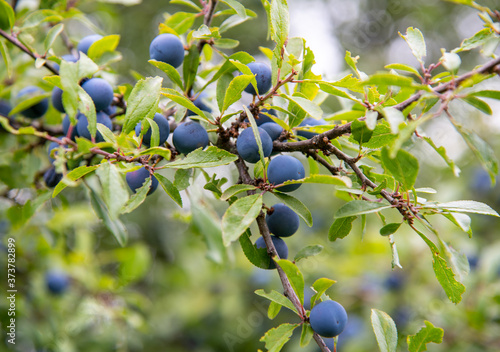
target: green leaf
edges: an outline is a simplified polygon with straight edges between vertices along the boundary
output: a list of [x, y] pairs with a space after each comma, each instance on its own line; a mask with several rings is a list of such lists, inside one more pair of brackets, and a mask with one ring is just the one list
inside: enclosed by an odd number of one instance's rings
[[81, 166], [71, 171], [58, 183], [53, 192], [52, 197], [56, 197], [63, 189], [70, 185], [73, 185], [75, 181], [95, 170], [103, 164], [97, 164], [99, 165], [87, 166]]
[[93, 189], [89, 187], [91, 204], [96, 214], [103, 222], [106, 227], [111, 233], [122, 247], [126, 245], [128, 238], [128, 234], [126, 229], [122, 222], [118, 219], [113, 220], [109, 217], [108, 210], [99, 196]]
[[310, 324], [305, 323], [303, 324], [302, 325], [302, 329], [300, 341], [300, 345], [301, 347], [305, 347], [309, 344], [312, 339], [314, 335], [314, 332]]
[[408, 87], [412, 87], [416, 85], [412, 78], [405, 76], [401, 76], [393, 74], [385, 73], [379, 73], [371, 76], [366, 80], [365, 80], [360, 83], [364, 85], [381, 86], [391, 86]]
[[277, 46], [279, 50], [284, 46], [287, 39], [288, 39], [289, 25], [290, 20], [289, 17], [287, 1], [285, 0], [273, 0], [270, 7], [271, 39], [276, 42]]
[[488, 115], [492, 115], [492, 111], [490, 106], [485, 102], [484, 101], [473, 96], [469, 96], [461, 99], [477, 109]]
[[488, 215], [499, 217], [499, 214], [493, 209], [489, 206], [483, 203], [471, 200], [460, 200], [458, 201], [454, 201], [442, 203], [427, 203], [422, 205], [422, 209], [435, 209], [446, 212], [469, 213]]
[[471, 96], [489, 98], [499, 100], [500, 100], [500, 91], [490, 90], [484, 90], [480, 91], [474, 92], [470, 94]]
[[301, 303], [304, 304], [304, 280], [303, 275], [295, 264], [290, 261], [286, 259], [280, 259], [275, 262], [282, 268], [289, 280], [293, 289], [297, 295]]
[[113, 220], [117, 219], [122, 209], [127, 202], [129, 197], [126, 185], [123, 178], [117, 169], [115, 165], [109, 162], [105, 162], [98, 168], [96, 172], [100, 180], [102, 187], [102, 198], [108, 209], [110, 217]]
[[398, 230], [402, 223], [389, 223], [381, 228], [380, 231], [380, 235], [384, 236], [388, 236], [395, 233]]
[[168, 18], [165, 22], [167, 26], [172, 28], [176, 33], [176, 34], [180, 35], [186, 32], [190, 29], [194, 22], [196, 18], [196, 14], [192, 13], [184, 12], [176, 12]]
[[272, 320], [276, 317], [281, 310], [282, 306], [275, 302], [271, 301], [269, 306], [268, 309], [268, 318]]
[[263, 289], [255, 290], [255, 294], [268, 299], [274, 302], [291, 310], [297, 314], [298, 314], [297, 310], [290, 300], [286, 297], [280, 293], [277, 293], [279, 292], [273, 290], [269, 293], [265, 292]]
[[128, 201], [124, 206], [121, 211], [122, 214], [130, 213], [143, 203], [146, 198], [151, 186], [151, 179], [147, 178], [143, 185], [130, 197]]
[[267, 248], [258, 248], [254, 245], [250, 239], [251, 234], [249, 228], [240, 236], [239, 240], [240, 244], [245, 255], [250, 262], [257, 267], [264, 269], [268, 269], [271, 259], [267, 251]]
[[404, 71], [409, 72], [417, 76], [417, 77], [421, 77], [420, 73], [414, 68], [408, 65], [397, 63], [393, 63], [395, 64], [390, 64], [385, 66], [385, 68], [390, 69], [400, 70]]
[[421, 32], [418, 28], [409, 27], [407, 30], [406, 35], [399, 33], [402, 38], [406, 41], [410, 48], [413, 54], [419, 62], [423, 63], [426, 55], [426, 46], [424, 38]]
[[385, 118], [388, 122], [390, 126], [392, 134], [396, 134], [399, 132], [399, 128], [402, 123], [404, 123], [405, 119], [405, 118], [402, 112], [394, 108], [390, 107], [387, 107], [383, 109], [383, 114]]
[[0, 0], [0, 29], [7, 31], [10, 31], [13, 26], [14, 26], [15, 20], [15, 13], [12, 7], [4, 0]]
[[452, 52], [456, 53], [458, 52], [471, 50], [478, 47], [486, 44], [490, 40], [495, 37], [495, 35], [491, 28], [484, 28], [475, 34], [471, 37], [463, 40], [459, 48], [453, 50]]
[[151, 130], [151, 138], [150, 142], [151, 147], [158, 147], [159, 143], [159, 128], [156, 122], [151, 118], [146, 117], [143, 121], [144, 123], [144, 129], [140, 132], [143, 134], [149, 130]]
[[471, 219], [468, 215], [460, 213], [451, 213], [447, 214], [442, 214], [444, 217], [448, 219], [457, 226], [469, 235], [470, 239], [472, 237], [473, 233], [472, 234], [471, 223]]
[[[379, 121], [377, 124], [369, 141], [363, 144], [363, 147], [373, 149], [377, 149], [390, 144], [397, 138], [397, 135], [392, 134], [389, 124], [385, 121]], [[352, 141], [355, 141], [353, 137]], [[351, 140], [351, 136], [349, 139]]]
[[427, 343], [434, 343], [438, 344], [442, 343], [444, 333], [443, 329], [435, 327], [433, 324], [428, 321], [425, 321], [425, 327], [422, 327], [415, 335], [411, 335], [407, 337], [408, 348], [409, 352], [422, 352], [427, 351]]
[[239, 46], [240, 42], [238, 40], [226, 38], [221, 38], [223, 39], [218, 39], [214, 41], [214, 46], [218, 48], [225, 49], [233, 49]]
[[341, 186], [350, 188], [352, 185], [351, 179], [345, 176], [338, 176], [319, 174], [314, 174], [310, 176], [302, 179], [287, 181], [282, 184], [286, 184], [284, 185], [293, 184], [313, 183], [320, 184], [327, 184]]
[[184, 59], [183, 66], [184, 90], [187, 91], [193, 84], [195, 80], [197, 73], [199, 65], [199, 59], [200, 61], [199, 53], [198, 49], [196, 45], [192, 45]]
[[192, 221], [194, 226], [203, 238], [208, 248], [207, 256], [216, 263], [222, 264], [226, 256], [226, 250], [222, 242], [222, 233], [220, 219], [216, 212], [206, 204], [200, 203], [193, 201], [191, 203]]
[[303, 248], [298, 252], [297, 253], [294, 258], [294, 262], [297, 262], [303, 259], [305, 259], [309, 257], [318, 255], [323, 249], [324, 247], [320, 245], [312, 245]]
[[303, 112], [312, 117], [317, 119], [321, 119], [323, 114], [323, 112], [321, 108], [315, 103], [314, 102], [302, 97], [298, 96], [291, 96], [284, 94], [280, 94], [279, 96], [297, 105]]
[[455, 275], [453, 271], [447, 264], [446, 260], [441, 257], [438, 249], [436, 245], [425, 236], [422, 232], [418, 230], [414, 227], [412, 227], [415, 232], [424, 240], [430, 249], [432, 253], [433, 257], [433, 268], [437, 279], [440, 284], [441, 285], [450, 301], [457, 304], [461, 301], [462, 295], [465, 291], [465, 286], [461, 283], [456, 280]]
[[245, 184], [235, 184], [226, 189], [221, 196], [221, 200], [225, 201], [239, 193], [256, 189], [256, 186]]
[[163, 89], [161, 93], [168, 98], [182, 106], [183, 106], [192, 111], [197, 115], [207, 120], [207, 119], [205, 115], [199, 108], [194, 105], [192, 101], [187, 98], [180, 93], [172, 89], [166, 88], [167, 89]]
[[[270, 329], [260, 340], [261, 342], [265, 342], [265, 346], [268, 352], [277, 352], [281, 351], [282, 347], [289, 341], [293, 333], [294, 329], [300, 326], [300, 324], [290, 324], [286, 323], [279, 326], [280, 327]], [[281, 1], [282, 0], [274, 0], [273, 3]]]
[[229, 246], [234, 241], [238, 239], [241, 235], [250, 225], [254, 221], [261, 211], [262, 205], [262, 194], [257, 194], [244, 197], [239, 199], [229, 206], [222, 219], [222, 230], [223, 242], [225, 246]]
[[139, 155], [157, 155], [161, 156], [166, 160], [170, 160], [171, 156], [171, 152], [169, 149], [162, 147], [153, 147], [149, 148], [140, 152]]
[[343, 217], [335, 219], [329, 230], [328, 238], [330, 241], [334, 241], [337, 239], [341, 239], [346, 237], [350, 232], [352, 228], [352, 222], [357, 219], [357, 216], [346, 216], [348, 217]]
[[102, 56], [107, 52], [114, 52], [117, 47], [119, 43], [120, 39], [120, 35], [110, 35], [102, 38], [96, 41], [89, 47], [88, 52], [88, 57], [95, 61]]
[[424, 140], [438, 153], [452, 171], [455, 177], [459, 176], [461, 171], [459, 167], [455, 164], [453, 160], [448, 157], [446, 150], [443, 146], [438, 147], [431, 138], [423, 136], [423, 140]]
[[201, 8], [193, 2], [189, 0], [170, 0], [170, 4], [180, 4], [188, 6], [198, 12], [202, 12], [202, 8]]
[[369, 129], [364, 121], [356, 120], [354, 120], [351, 125], [351, 132], [354, 139], [360, 144], [366, 143], [370, 140], [373, 133], [373, 131]]
[[482, 139], [478, 135], [471, 131], [470, 131], [455, 123], [455, 127], [467, 144], [476, 157], [478, 159], [489, 174], [493, 184], [496, 182], [496, 176], [498, 173], [498, 160], [493, 149]]
[[287, 194], [275, 191], [273, 193], [276, 197], [282, 201], [302, 218], [307, 225], [311, 227], [313, 223], [313, 219], [310, 211], [301, 201], [294, 197]]
[[221, 0], [221, 1], [230, 7], [235, 10], [236, 14], [242, 18], [246, 18], [246, 11], [244, 6], [239, 2], [235, 0]]
[[[349, 93], [334, 87], [334, 84], [328, 82], [324, 82], [318, 81], [320, 82], [317, 82], [319, 87], [322, 91], [332, 95], [348, 99], [359, 103], [359, 99], [358, 99], [354, 96], [350, 94]], [[314, 82], [316, 81], [311, 81]]]
[[354, 200], [345, 204], [340, 208], [337, 211], [334, 216], [337, 219], [348, 217], [352, 217], [364, 214], [372, 213], [391, 208], [391, 205], [383, 204], [384, 203], [366, 201], [360, 200]]
[[183, 86], [181, 78], [179, 72], [172, 66], [171, 65], [164, 62], [153, 60], [149, 60], [148, 62], [161, 70], [169, 77], [171, 81], [179, 87], [182, 88]]
[[160, 95], [160, 91], [163, 79], [160, 77], [149, 77], [145, 79], [138, 81], [129, 95], [123, 130], [124, 133], [127, 134], [134, 130], [136, 125], [141, 121], [147, 117], [151, 119], [156, 111]]
[[0, 54], [2, 57], [4, 61], [7, 73], [7, 77], [11, 79], [13, 72], [12, 62], [10, 54], [8, 50], [7, 49], [5, 42], [2, 40], [0, 40]]
[[326, 291], [329, 288], [334, 284], [336, 283], [336, 281], [326, 278], [320, 278], [315, 281], [312, 286], [313, 290], [316, 292], [311, 298], [311, 308], [314, 307], [315, 303]]
[[50, 49], [57, 38], [64, 29], [64, 24], [60, 23], [51, 28], [47, 34], [44, 41], [44, 49], [46, 53], [49, 49]]
[[108, 127], [104, 125], [99, 123], [100, 124], [96, 124], [97, 129], [106, 142], [110, 143], [115, 144], [117, 143], [115, 135], [112, 132]]
[[214, 146], [210, 146], [204, 150], [198, 149], [188, 154], [185, 158], [174, 161], [165, 165], [166, 168], [188, 169], [189, 168], [207, 168], [225, 165], [229, 164], [237, 160], [239, 158], [237, 156], [226, 151], [218, 148]]
[[379, 348], [381, 352], [396, 352], [397, 342], [397, 331], [396, 326], [394, 322], [390, 316], [386, 313], [382, 311], [375, 309], [371, 309], [371, 319], [372, 325], [377, 341]]
[[253, 115], [252, 114], [249, 109], [245, 106], [243, 106], [243, 108], [248, 119], [250, 123], [254, 137], [258, 147], [258, 150], [260, 158], [260, 163], [265, 166], [265, 158], [263, 150], [262, 143], [259, 130], [256, 122]]
[[183, 206], [182, 199], [178, 189], [172, 182], [165, 177], [157, 173], [153, 173], [154, 177], [158, 180], [159, 183], [168, 195], [181, 207]]
[[389, 149], [386, 147], [381, 150], [381, 159], [383, 167], [399, 182], [405, 190], [410, 190], [414, 185], [418, 174], [419, 168], [419, 164], [417, 159], [407, 151], [400, 149], [394, 159], [391, 159], [389, 155]]
[[217, 82], [216, 91], [216, 97], [218, 105], [220, 111], [223, 111], [224, 101], [225, 96], [230, 83], [233, 79], [233, 75], [230, 73], [226, 73], [222, 75], [221, 76]]
[[253, 75], [242, 75], [234, 77], [230, 83], [226, 91], [222, 108], [222, 112], [226, 111], [228, 107], [236, 102], [241, 99], [241, 95], [243, 91], [248, 85], [254, 77]]

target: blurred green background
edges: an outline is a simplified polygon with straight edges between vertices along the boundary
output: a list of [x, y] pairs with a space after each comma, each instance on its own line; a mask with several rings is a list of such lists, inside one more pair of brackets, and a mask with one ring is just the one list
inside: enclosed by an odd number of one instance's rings
[[[282, 290], [276, 272], [257, 269], [248, 262], [237, 243], [224, 252], [207, 240], [211, 231], [219, 231], [214, 220], [221, 217], [227, 206], [203, 189], [204, 175], [197, 173], [188, 193], [182, 192], [185, 205], [182, 210], [160, 189], [134, 212], [122, 218], [130, 235], [129, 245], [121, 249], [94, 214], [84, 187], [66, 189], [57, 199], [41, 198], [25, 187], [37, 171], [48, 165], [45, 148], [34, 148], [31, 154], [13, 153], [27, 140], [0, 133], [0, 183], [21, 189], [17, 199], [22, 203], [29, 201], [30, 206], [18, 207], [0, 197], [0, 232], [4, 246], [9, 237], [17, 238], [17, 342], [14, 348], [6, 343], [3, 331], [0, 350], [27, 351], [198, 351], [254, 351], [265, 346], [258, 340], [266, 331], [282, 322], [299, 322], [286, 308], [272, 321], [267, 318], [268, 301], [254, 294], [255, 289]], [[370, 322], [370, 309], [377, 308], [390, 314], [396, 322], [400, 336], [399, 351], [406, 350], [406, 335], [415, 334], [427, 319], [445, 331], [443, 344], [429, 346], [429, 351], [480, 352], [500, 351], [500, 258], [499, 219], [473, 215], [473, 238], [443, 220], [433, 222], [444, 239], [469, 258], [470, 273], [463, 278], [467, 290], [461, 303], [456, 305], [449, 302], [434, 276], [429, 250], [415, 233], [403, 227], [394, 235], [403, 269], [391, 270], [391, 253], [388, 241], [378, 233], [382, 224], [375, 214], [367, 216], [367, 228], [363, 231], [358, 218], [349, 237], [332, 243], [326, 238], [335, 212], [345, 202], [333, 187], [304, 184], [294, 195], [303, 201], [313, 213], [314, 227], [308, 228], [303, 222], [297, 234], [287, 240], [291, 257], [306, 245], [320, 244], [325, 247], [321, 254], [298, 263], [308, 286], [322, 276], [338, 281], [327, 293], [345, 307], [349, 315], [349, 326], [341, 336], [338, 351], [358, 352], [378, 350]], [[316, 72], [332, 79], [348, 74], [342, 59], [346, 50], [360, 56], [359, 67], [370, 74], [393, 62], [417, 64], [398, 32], [412, 26], [422, 30], [428, 45], [428, 62], [436, 62], [441, 55], [440, 48], [453, 49], [482, 27], [475, 11], [448, 2], [431, 0], [400, 1], [396, 0], [314, 1], [289, 0], [291, 19], [291, 35], [305, 37], [317, 57]], [[133, 83], [132, 69], [144, 75], [158, 75], [159, 71], [147, 63], [150, 43], [165, 12], [186, 11], [186, 7], [171, 5], [166, 1], [146, 1], [134, 6], [125, 6], [96, 1], [81, 1], [78, 5], [102, 34], [120, 34], [123, 60], [112, 67], [119, 73], [116, 84]], [[477, 162], [445, 119], [437, 119], [425, 126], [427, 134], [446, 147], [463, 172], [458, 178], [436, 161], [436, 154], [417, 143], [411, 152], [419, 157], [421, 165], [416, 187], [433, 187], [439, 192], [428, 196], [441, 201], [467, 199], [482, 201], [498, 210], [500, 206], [500, 187], [491, 184]], [[226, 36], [241, 41], [238, 49], [259, 57], [259, 46], [269, 47], [265, 14], [260, 1], [240, 1], [259, 16], [231, 30]], [[486, 116], [457, 102], [451, 105], [453, 115], [465, 125], [473, 128], [499, 152], [500, 105], [492, 103], [494, 116]], [[45, 286], [44, 274], [51, 269], [62, 269], [71, 276], [71, 289], [62, 296], [51, 295]], [[96, 29], [76, 20], [69, 28], [70, 38], [75, 42]], [[476, 50], [462, 55], [462, 70], [466, 71], [486, 60]], [[282, 351], [315, 351], [315, 344], [301, 349], [298, 330]], [[231, 167], [207, 171], [227, 178], [233, 185], [237, 178]], [[325, 112], [332, 113], [342, 108], [344, 103], [331, 96], [326, 103]], [[2, 329], [6, 326], [8, 301], [1, 299], [0, 306]], [[6, 165], [18, 167], [19, 175], [2, 173]], [[5, 283], [6, 259], [2, 251], [0, 272]], [[398, 213], [387, 212], [388, 220], [398, 221]], [[480, 2], [495, 9], [495, 0]], [[273, 205], [276, 199], [265, 196], [266, 204]], [[31, 1], [21, 1], [20, 6], [33, 6]], [[36, 209], [36, 199], [46, 200]], [[52, 1], [41, 1], [41, 6], [49, 6]], [[174, 174], [161, 172], [171, 180]], [[88, 181], [98, 187], [96, 178]], [[61, 44], [59, 55], [66, 54]], [[36, 210], [28, 222], [26, 217]]]

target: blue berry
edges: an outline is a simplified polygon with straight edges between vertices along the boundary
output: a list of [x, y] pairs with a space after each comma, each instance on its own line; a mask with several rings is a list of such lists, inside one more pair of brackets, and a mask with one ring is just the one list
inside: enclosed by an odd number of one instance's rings
[[[270, 236], [276, 250], [280, 259], [287, 259], [288, 257], [288, 248], [284, 240], [274, 236]], [[256, 247], [259, 248], [267, 248], [263, 237], [260, 237], [255, 243]], [[276, 265], [273, 259], [272, 261], [271, 259], [268, 269], [276, 269]]]
[[209, 139], [207, 131], [201, 125], [190, 120], [182, 123], [177, 126], [173, 133], [173, 143], [175, 147], [179, 152], [184, 154], [188, 154], [196, 149], [205, 147], [209, 144]]
[[[237, 140], [237, 149], [238, 153], [242, 158], [244, 160], [251, 163], [257, 163], [260, 159], [258, 145], [254, 135], [251, 126], [241, 132]], [[269, 135], [264, 129], [258, 128], [259, 133], [262, 144], [262, 146], [264, 157], [267, 157], [271, 154], [273, 146], [271, 137]]]
[[293, 235], [298, 229], [300, 224], [299, 217], [295, 212], [283, 203], [278, 203], [271, 208], [272, 212], [266, 216], [266, 222], [271, 233], [279, 237], [288, 237]]
[[150, 45], [150, 58], [154, 60], [164, 62], [176, 68], [180, 66], [184, 59], [184, 47], [180, 39], [176, 36], [172, 34], [161, 34], [154, 38]]
[[[297, 159], [291, 156], [285, 155], [279, 155], [272, 159], [268, 166], [267, 173], [269, 183], [277, 185], [290, 180], [296, 180], [301, 179], [305, 177], [305, 170], [301, 162]], [[293, 184], [289, 185], [281, 186], [276, 189], [282, 192], [290, 192], [295, 190], [299, 188], [302, 184]]]
[[312, 328], [315, 332], [324, 337], [334, 337], [339, 335], [344, 329], [347, 323], [348, 318], [344, 307], [337, 302], [329, 300], [318, 303], [312, 308], [309, 319]]

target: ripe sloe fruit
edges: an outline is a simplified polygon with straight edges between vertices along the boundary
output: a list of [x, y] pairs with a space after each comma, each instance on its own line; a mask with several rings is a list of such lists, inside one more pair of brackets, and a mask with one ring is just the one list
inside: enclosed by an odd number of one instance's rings
[[281, 126], [274, 122], [268, 122], [261, 124], [259, 127], [265, 130], [269, 135], [273, 141], [278, 139], [282, 132], [283, 132], [283, 128]]
[[[272, 159], [268, 166], [267, 173], [269, 183], [277, 185], [290, 180], [297, 180], [305, 177], [305, 170], [301, 162], [297, 159], [291, 156], [285, 155], [279, 155]], [[299, 188], [302, 184], [293, 184], [289, 185], [281, 186], [276, 189], [282, 192], [290, 192], [295, 190]]]
[[58, 87], [54, 87], [51, 97], [52, 104], [56, 110], [57, 109], [59, 111], [64, 113], [65, 111], [62, 101], [62, 96], [63, 90]]
[[[36, 119], [42, 117], [47, 111], [49, 106], [49, 102], [47, 98], [41, 99], [41, 101], [22, 111], [21, 110], [21, 114], [26, 117], [32, 119]], [[26, 95], [25, 99], [44, 93], [41, 89], [35, 86], [28, 86], [20, 91], [17, 96], [17, 98], [20, 98]]]
[[57, 271], [53, 270], [55, 271], [50, 271], [46, 273], [45, 278], [46, 284], [49, 291], [53, 294], [58, 295], [64, 293], [67, 289], [70, 283], [69, 278], [67, 274], [61, 271]]
[[180, 39], [176, 36], [172, 34], [161, 34], [154, 38], [150, 45], [150, 57], [151, 59], [164, 62], [176, 68], [180, 66], [184, 59], [184, 47]]
[[271, 233], [278, 237], [287, 237], [291, 236], [298, 230], [300, 222], [299, 217], [295, 212], [283, 203], [279, 203], [272, 206], [273, 212], [266, 216], [266, 222], [268, 226]]
[[6, 101], [4, 100], [0, 100], [0, 116], [8, 117], [9, 114], [11, 110], [12, 109], [10, 104]]
[[[163, 115], [159, 113], [155, 113], [153, 120], [158, 126], [159, 132], [159, 145], [164, 144], [168, 137], [170, 133], [170, 127], [167, 118]], [[142, 143], [148, 147], [151, 145], [152, 130], [149, 127], [147, 133], [144, 133]], [[140, 136], [142, 125], [140, 121], [135, 128], [135, 132], [136, 136]]]
[[309, 320], [312, 328], [315, 332], [324, 337], [334, 337], [339, 335], [344, 329], [347, 323], [348, 318], [344, 307], [337, 302], [329, 300], [318, 303], [314, 306], [311, 311]]
[[[319, 120], [311, 117], [303, 120], [299, 125], [300, 126], [313, 126], [324, 125], [328, 124], [327, 122], [322, 119]], [[306, 131], [297, 131], [298, 135], [303, 137], [309, 139], [313, 137], [319, 133], [310, 132]]]
[[[79, 136], [91, 140], [91, 135], [88, 129], [88, 120], [86, 116], [80, 113], [78, 117], [78, 122], [76, 126], [77, 131]], [[109, 116], [101, 111], [96, 113], [96, 122], [104, 125], [112, 131], [112, 122]], [[96, 142], [103, 142], [104, 139], [98, 130], [95, 138]]]
[[51, 168], [47, 170], [44, 174], [43, 178], [45, 183], [47, 187], [52, 188], [56, 186], [62, 178], [64, 176], [61, 174], [56, 172], [55, 167], [51, 167]]
[[82, 88], [86, 91], [93, 101], [97, 112], [105, 109], [112, 103], [113, 99], [113, 89], [111, 85], [105, 80], [101, 78], [91, 78], [82, 84]]
[[[260, 159], [258, 145], [254, 135], [251, 126], [241, 132], [236, 142], [238, 154], [246, 161], [252, 163], [257, 163]], [[262, 144], [262, 146], [264, 157], [267, 157], [271, 154], [273, 146], [271, 137], [269, 135], [264, 129], [258, 128], [259, 133]]]
[[[246, 65], [256, 77], [257, 87], [259, 95], [261, 95], [269, 91], [272, 85], [272, 72], [270, 67], [266, 64], [262, 63], [253, 62]], [[252, 84], [250, 84], [245, 88], [245, 92], [254, 95], [258, 95], [254, 88]]]
[[[129, 172], [126, 175], [126, 180], [129, 187], [134, 193], [139, 189], [150, 176], [150, 171], [143, 167], [135, 171]], [[151, 177], [152, 183], [151, 181], [150, 189], [147, 195], [151, 194], [157, 189], [159, 182], [155, 177]]]
[[[271, 236], [272, 241], [280, 259], [287, 259], [288, 257], [288, 248], [285, 242], [281, 239], [277, 237], [271, 235], [270, 238]], [[256, 247], [259, 248], [266, 248], [266, 245], [263, 237], [260, 237], [255, 243]], [[273, 259], [272, 261], [271, 259], [268, 269], [276, 269], [276, 265]]]
[[101, 35], [95, 34], [94, 35], [90, 35], [83, 38], [82, 38], [78, 44], [77, 49], [87, 55], [90, 47], [93, 43], [103, 38]]
[[199, 124], [190, 120], [179, 124], [173, 133], [173, 143], [175, 147], [179, 152], [184, 154], [188, 154], [196, 149], [200, 148], [204, 148], [209, 144], [209, 139], [207, 131]]

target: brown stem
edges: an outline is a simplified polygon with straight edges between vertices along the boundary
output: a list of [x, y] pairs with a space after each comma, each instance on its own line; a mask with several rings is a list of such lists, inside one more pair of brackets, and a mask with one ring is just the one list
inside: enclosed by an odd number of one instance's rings
[[[33, 52], [22, 43], [16, 38], [14, 36], [10, 35], [6, 32], [4, 30], [0, 29], [0, 36], [2, 36], [5, 38], [14, 45], [30, 56], [35, 60], [40, 57], [39, 55]], [[59, 74], [59, 73], [57, 69], [47, 62], [45, 62], [43, 66], [44, 66], [52, 72], [57, 75]]]

